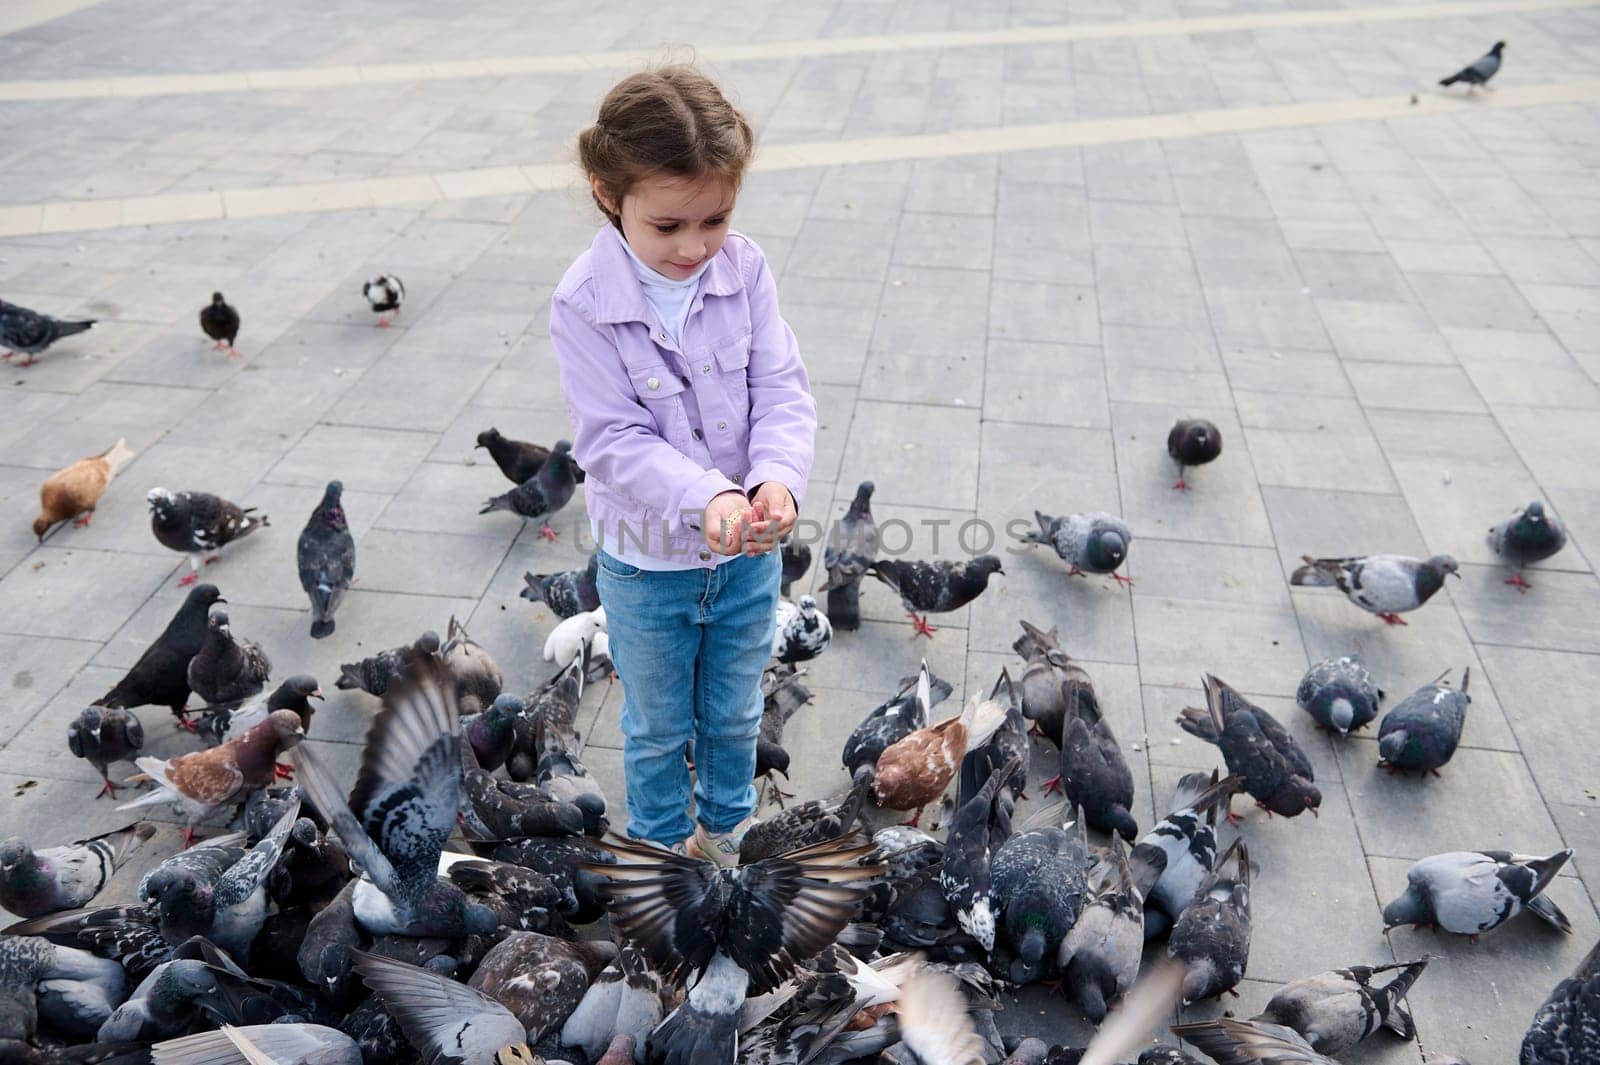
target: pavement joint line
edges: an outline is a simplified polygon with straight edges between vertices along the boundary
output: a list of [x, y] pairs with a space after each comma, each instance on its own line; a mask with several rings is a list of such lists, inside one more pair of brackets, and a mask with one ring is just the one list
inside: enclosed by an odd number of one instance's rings
[[8, 0], [0, 9], [0, 37], [27, 29], [102, 3], [105, 0]]
[[[1149, 140], [1169, 140], [1388, 119], [1448, 116], [1492, 110], [1593, 102], [1600, 99], [1600, 78], [1503, 89], [1491, 97], [1433, 93], [1418, 97], [1388, 96], [968, 129], [936, 134], [906, 134], [770, 146], [759, 150], [753, 168], [770, 171], [992, 154]], [[569, 163], [531, 163], [442, 173], [169, 194], [0, 206], [0, 238], [110, 229], [131, 226], [277, 216], [402, 205], [420, 206], [516, 193], [525, 194], [565, 189], [577, 182], [577, 171]]]
[[[1432, 3], [1245, 13], [1134, 21], [1106, 21], [961, 31], [942, 31], [700, 45], [696, 53], [705, 61], [722, 63], [755, 62], [963, 48], [1064, 44], [1078, 41], [1145, 38], [1498, 15], [1591, 7], [1596, 0], [1442, 0]], [[535, 54], [492, 58], [333, 65], [189, 74], [0, 81], [0, 101], [8, 102], [269, 91], [295, 91], [343, 86], [549, 74], [586, 74], [599, 70], [644, 67], [659, 58], [656, 50], [623, 49], [584, 53]], [[23, 8], [59, 8], [62, 15], [100, 0], [24, 0]], [[0, 13], [0, 35], [20, 28]]]

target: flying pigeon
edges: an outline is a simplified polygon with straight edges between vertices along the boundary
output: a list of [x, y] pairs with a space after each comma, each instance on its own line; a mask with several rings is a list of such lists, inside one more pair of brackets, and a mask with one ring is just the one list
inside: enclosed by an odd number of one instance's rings
[[558, 535], [549, 525], [549, 518], [569, 502], [576, 487], [575, 466], [571, 459], [571, 443], [561, 439], [535, 475], [508, 492], [489, 500], [478, 513], [482, 514], [509, 509], [524, 519], [541, 518], [540, 534], [547, 540], [555, 540]]
[[1534, 1016], [1520, 1047], [1519, 1065], [1571, 1065], [1600, 1056], [1600, 943], [1596, 944], [1571, 976], [1559, 982]]
[[34, 851], [22, 838], [14, 836], [0, 843], [0, 906], [19, 917], [30, 918], [86, 906], [97, 896], [132, 853], [155, 834], [156, 826], [145, 821], [130, 826], [63, 846]]
[[1169, 455], [1178, 465], [1178, 479], [1172, 487], [1176, 490], [1187, 490], [1188, 486], [1183, 477], [1185, 468], [1206, 464], [1217, 458], [1222, 451], [1222, 439], [1220, 431], [1214, 423], [1203, 419], [1180, 419], [1168, 433], [1167, 448]]
[[[1429, 964], [1428, 956], [1414, 962], [1338, 969], [1295, 981], [1281, 987], [1253, 1020], [1287, 1027], [1298, 1033], [1320, 1054], [1332, 1055], [1344, 1052], [1383, 1027], [1404, 1039], [1415, 1039], [1416, 1030], [1411, 1017], [1401, 1001]], [[1375, 986], [1374, 976], [1396, 970], [1400, 971], [1381, 986]]]
[[310, 600], [312, 612], [310, 635], [317, 640], [335, 632], [334, 614], [354, 578], [355, 546], [342, 505], [342, 482], [335, 480], [328, 483], [321, 501], [307, 520], [297, 543], [297, 564], [300, 583]]
[[2, 358], [8, 362], [20, 353], [28, 357], [17, 366], [29, 367], [36, 361], [35, 356], [63, 338], [87, 331], [95, 324], [95, 320], [63, 321], [33, 311], [15, 304], [0, 300], [0, 347], [7, 349]]
[[859, 595], [861, 579], [880, 550], [880, 537], [870, 509], [870, 502], [876, 486], [870, 480], [860, 483], [845, 515], [834, 529], [824, 550], [823, 564], [828, 576], [818, 590], [827, 592], [828, 617], [840, 631], [856, 631], [860, 625]]
[[[1242, 980], [1247, 967], [1251, 934], [1249, 897], [1251, 872], [1247, 846], [1241, 836], [1219, 857], [1216, 870], [1202, 883], [1193, 901], [1186, 907], [1173, 928], [1168, 943], [1168, 954], [1184, 964], [1183, 999], [1188, 1004], [1229, 991]], [[1222, 872], [1231, 860], [1235, 871], [1229, 876]]]
[[404, 285], [399, 277], [388, 274], [380, 274], [374, 279], [364, 282], [362, 292], [372, 311], [379, 316], [375, 324], [381, 328], [391, 325], [390, 314], [398, 318], [405, 295]]
[[928, 623], [927, 614], [954, 611], [966, 605], [983, 593], [992, 574], [1004, 574], [1000, 559], [993, 555], [980, 555], [963, 562], [941, 561], [934, 562], [880, 559], [867, 564], [866, 571], [899, 593], [902, 605], [912, 619], [915, 633], [931, 638], [936, 629]]
[[1039, 530], [1023, 533], [1022, 542], [1049, 545], [1061, 559], [1069, 565], [1069, 575], [1108, 574], [1119, 584], [1132, 585], [1133, 581], [1115, 571], [1125, 562], [1131, 539], [1131, 531], [1122, 520], [1106, 513], [1094, 512], [1055, 517], [1034, 511]]
[[832, 629], [828, 617], [819, 611], [814, 597], [808, 594], [801, 596], [797, 604], [780, 598], [776, 608], [776, 620], [771, 654], [781, 663], [794, 664], [814, 659], [825, 650], [832, 637]]
[[1452, 758], [1462, 734], [1466, 710], [1471, 701], [1467, 688], [1470, 678], [1470, 667], [1463, 672], [1461, 689], [1457, 690], [1444, 683], [1442, 677], [1410, 694], [1385, 715], [1379, 727], [1380, 765], [1395, 771], [1415, 770], [1439, 775], [1437, 770]]
[[1552, 514], [1548, 513], [1542, 501], [1535, 500], [1505, 521], [1489, 529], [1487, 541], [1492, 550], [1513, 567], [1513, 574], [1504, 582], [1516, 587], [1524, 595], [1530, 586], [1520, 571], [1527, 565], [1551, 557], [1563, 548], [1568, 538], [1562, 523]]
[[518, 594], [531, 602], [544, 602], [559, 618], [566, 619], [578, 614], [594, 610], [601, 605], [596, 583], [598, 564], [598, 551], [590, 555], [584, 568], [549, 574], [524, 573], [526, 587]]
[[241, 508], [229, 501], [208, 493], [183, 491], [173, 492], [157, 486], [146, 495], [151, 511], [151, 530], [162, 545], [186, 555], [191, 572], [179, 581], [180, 586], [194, 584], [198, 578], [197, 553], [214, 552], [204, 560], [207, 564], [216, 561], [223, 546], [270, 524], [266, 515], [257, 515], [254, 508]]
[[104, 782], [95, 799], [108, 795], [116, 799], [116, 787], [109, 778], [108, 766], [117, 761], [134, 761], [144, 742], [142, 724], [132, 712], [121, 708], [92, 705], [80, 713], [68, 729], [68, 746], [71, 753], [90, 762], [102, 775]]
[[[1241, 777], [1242, 786], [1266, 811], [1290, 818], [1308, 810], [1316, 817], [1322, 794], [1315, 785], [1313, 768], [1295, 740], [1271, 714], [1247, 700], [1242, 694], [1213, 675], [1205, 674], [1203, 680], [1208, 709], [1184, 708], [1177, 722], [1185, 731], [1220, 748], [1230, 772]], [[1230, 812], [1229, 821], [1239, 820]]]
[[1402, 894], [1383, 908], [1385, 930], [1407, 923], [1419, 927], [1433, 926], [1472, 938], [1494, 929], [1526, 909], [1563, 932], [1571, 933], [1570, 921], [1553, 901], [1541, 895], [1574, 852], [1569, 847], [1543, 859], [1502, 851], [1452, 852], [1434, 855], [1414, 863], [1407, 872], [1407, 887]]
[[1091, 872], [1085, 907], [1060, 946], [1057, 962], [1068, 997], [1077, 1003], [1091, 1021], [1097, 1024], [1106, 1018], [1109, 1003], [1127, 993], [1138, 974], [1144, 942], [1142, 896], [1135, 883], [1125, 847], [1120, 837], [1112, 836], [1110, 856], [1103, 856]]
[[114, 445], [99, 454], [79, 460], [48, 477], [40, 486], [40, 511], [31, 528], [40, 542], [52, 526], [71, 519], [77, 528], [90, 525], [99, 499], [116, 475], [136, 454], [126, 446], [125, 439], [119, 439]]
[[214, 350], [227, 350], [231, 359], [240, 357], [235, 345], [241, 322], [238, 311], [225, 300], [222, 293], [214, 292], [210, 303], [200, 310], [199, 321], [203, 332], [214, 341]]
[[1500, 70], [1505, 45], [1505, 41], [1497, 41], [1487, 53], [1459, 71], [1443, 79], [1439, 83], [1443, 88], [1459, 82], [1465, 82], [1469, 87], [1469, 93], [1473, 92], [1478, 85], [1493, 91], [1486, 83]]
[[191, 691], [188, 679], [188, 664], [200, 651], [208, 636], [208, 612], [213, 603], [226, 602], [214, 584], [196, 584], [163, 631], [115, 686], [96, 703], [109, 708], [132, 708], [145, 705], [168, 706], [183, 726], [192, 730], [186, 719], [186, 703]]
[[1457, 561], [1449, 555], [1437, 555], [1425, 560], [1398, 555], [1378, 555], [1361, 557], [1317, 559], [1303, 555], [1304, 564], [1290, 576], [1290, 584], [1296, 586], [1337, 588], [1354, 604], [1381, 618], [1390, 625], [1406, 625], [1398, 614], [1417, 609], [1442, 588], [1446, 575], [1460, 576]]
[[863, 864], [874, 848], [855, 836], [802, 849], [745, 866], [723, 868], [642, 843], [610, 837], [599, 844], [618, 859], [616, 864], [587, 864], [584, 869], [605, 879], [601, 889], [611, 913], [613, 931], [624, 944], [638, 947], [664, 979], [675, 983], [694, 973], [697, 977], [684, 1002], [651, 1036], [651, 1055], [665, 1065], [700, 1065], [738, 1060], [738, 1013], [747, 996], [768, 993], [794, 975], [797, 963], [826, 949], [854, 917], [873, 880], [885, 872], [884, 866]]
[[1224, 806], [1242, 783], [1238, 777], [1230, 776], [1219, 780], [1215, 769], [1209, 774], [1195, 771], [1180, 778], [1167, 814], [1134, 848], [1129, 860], [1138, 871], [1135, 876], [1145, 885], [1144, 929], [1146, 938], [1154, 938], [1172, 927], [1195, 897], [1202, 882], [1210, 876], [1216, 865], [1217, 845], [1215, 826], [1219, 807]]
[[1326, 659], [1312, 666], [1301, 680], [1296, 693], [1297, 705], [1313, 717], [1320, 727], [1336, 731], [1342, 735], [1364, 727], [1376, 718], [1379, 705], [1385, 694], [1375, 685], [1359, 654], [1350, 654], [1334, 659]]
[[270, 662], [258, 644], [248, 641], [241, 643], [235, 640], [229, 626], [229, 617], [225, 611], [218, 610], [209, 615], [207, 638], [188, 666], [187, 673], [190, 688], [208, 705], [219, 705], [249, 698], [262, 690], [270, 674]]
[[459, 887], [438, 878], [439, 853], [454, 827], [461, 794], [461, 737], [454, 677], [432, 656], [416, 660], [414, 680], [391, 689], [367, 736], [361, 767], [347, 805], [341, 787], [313, 750], [301, 745], [290, 756], [310, 800], [326, 817], [363, 874], [352, 896], [356, 920], [368, 933], [450, 937], [493, 932], [498, 922], [486, 907], [469, 902]]
[[153, 1061], [159, 1065], [200, 1065], [205, 1062], [220, 1065], [267, 1065], [280, 1062], [295, 1062], [307, 1065], [362, 1065], [361, 1051], [349, 1035], [325, 1025], [295, 1022], [236, 1026], [224, 1022], [219, 1029], [167, 1040], [151, 1047]]

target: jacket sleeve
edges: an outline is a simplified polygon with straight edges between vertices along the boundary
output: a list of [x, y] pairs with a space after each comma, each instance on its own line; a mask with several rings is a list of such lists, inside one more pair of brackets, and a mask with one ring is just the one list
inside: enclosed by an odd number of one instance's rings
[[750, 408], [749, 456], [751, 464], [744, 480], [745, 492], [753, 492], [763, 481], [776, 480], [788, 488], [799, 509], [813, 465], [817, 418], [816, 406], [794, 334], [779, 312], [776, 284], [764, 257], [757, 251], [753, 277], [746, 282], [753, 328], [747, 379]]
[[573, 455], [586, 474], [647, 510], [651, 524], [665, 519], [678, 522], [681, 529], [698, 533], [703, 510], [716, 494], [740, 488], [719, 471], [705, 469], [659, 436], [651, 413], [637, 400], [615, 344], [572, 303], [558, 295], [552, 302], [550, 332], [557, 359], [562, 390], [574, 428]]

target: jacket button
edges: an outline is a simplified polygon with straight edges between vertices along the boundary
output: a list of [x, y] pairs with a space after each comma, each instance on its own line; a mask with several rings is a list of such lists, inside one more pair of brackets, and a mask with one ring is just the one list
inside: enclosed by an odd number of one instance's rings
[[693, 438], [698, 441], [703, 439], [703, 432], [698, 428], [694, 428], [692, 431]]
[[656, 390], [659, 388], [660, 382], [658, 378], [654, 377], [649, 377], [646, 382], [646, 385], [649, 390]]
[[702, 548], [699, 552], [698, 557], [702, 562], [711, 561], [711, 552], [707, 548]]
[[727, 431], [727, 421], [720, 421], [716, 424], [719, 431]]
[[702, 368], [702, 372], [705, 374], [709, 374], [712, 368], [710, 363], [705, 363]]
[[668, 335], [664, 331], [659, 334], [657, 339], [660, 341], [665, 342], [669, 339]]

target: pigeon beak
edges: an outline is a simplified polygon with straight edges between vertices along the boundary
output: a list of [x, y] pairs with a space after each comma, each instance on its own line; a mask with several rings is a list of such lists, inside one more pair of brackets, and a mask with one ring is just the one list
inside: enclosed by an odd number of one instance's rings
[[230, 602], [219, 595], [215, 602], [220, 603], [225, 603]]
[[1320, 816], [1317, 807], [1307, 807], [1313, 816], [1315, 818], [1319, 819]]
[[308, 697], [326, 701], [325, 700], [325, 696], [321, 689], [317, 688], [310, 693]]

